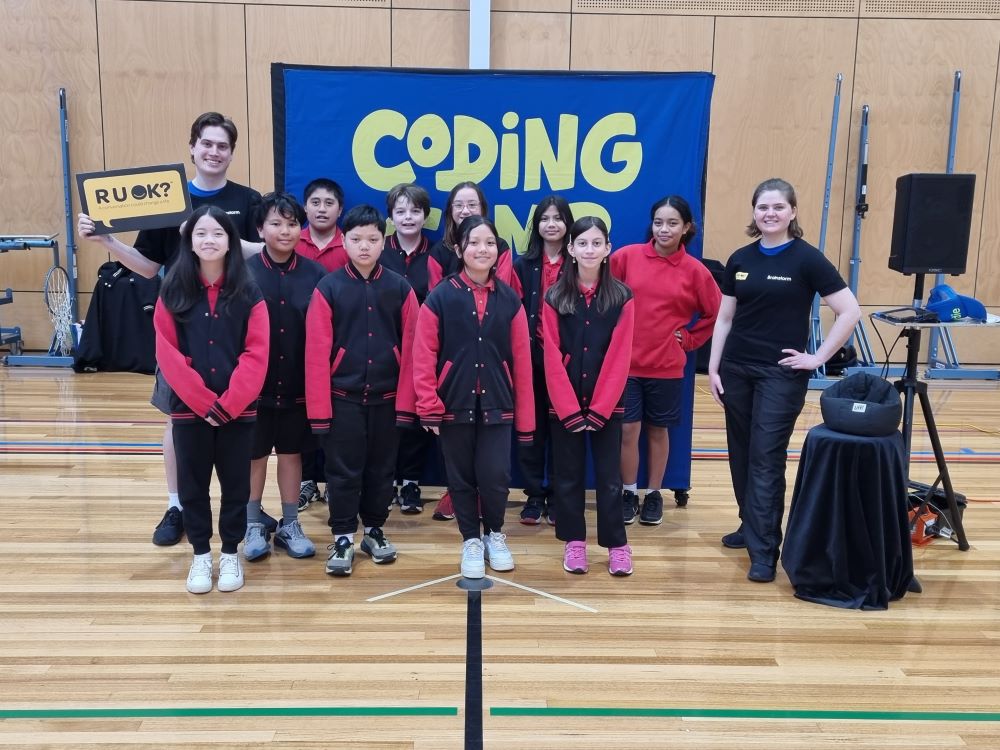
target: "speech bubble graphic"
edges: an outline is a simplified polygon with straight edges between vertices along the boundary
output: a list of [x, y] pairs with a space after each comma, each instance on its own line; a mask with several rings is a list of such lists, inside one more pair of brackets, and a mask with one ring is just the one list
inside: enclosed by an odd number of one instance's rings
[[95, 234], [175, 226], [179, 226], [192, 211], [183, 164], [175, 164], [117, 170], [95, 173], [77, 174], [77, 180], [84, 211], [95, 221]]

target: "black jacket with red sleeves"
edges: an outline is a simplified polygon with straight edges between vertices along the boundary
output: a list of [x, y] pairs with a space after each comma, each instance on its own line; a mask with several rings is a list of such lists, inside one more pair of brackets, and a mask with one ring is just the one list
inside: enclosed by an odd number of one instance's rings
[[583, 426], [598, 430], [604, 427], [610, 418], [623, 416], [623, 394], [629, 370], [634, 323], [634, 302], [630, 292], [623, 305], [600, 312], [596, 302], [580, 292], [575, 312], [569, 315], [560, 315], [547, 299], [543, 307], [544, 360], [546, 381], [552, 412], [567, 430], [576, 430]]
[[411, 423], [415, 420], [412, 378], [412, 349], [418, 306], [415, 294], [405, 279], [377, 262], [367, 279], [349, 262], [347, 266], [324, 276], [313, 293], [306, 319], [306, 407], [312, 431], [317, 435], [329, 432], [334, 418], [332, 397], [373, 405], [395, 399], [398, 419]]
[[[514, 254], [507, 243], [503, 238], [499, 238], [497, 246], [498, 252], [498, 258], [496, 266], [495, 277], [513, 288], [518, 297], [522, 296], [521, 280], [514, 271]], [[432, 246], [430, 252], [440, 263], [443, 277], [460, 272], [462, 267], [457, 254], [453, 249], [448, 247], [442, 239]], [[442, 277], [432, 278], [430, 288], [432, 289], [441, 281]]]
[[260, 401], [261, 405], [276, 408], [283, 408], [305, 403], [305, 369], [306, 315], [315, 287], [327, 272], [320, 264], [294, 253], [286, 263], [278, 264], [265, 250], [249, 259], [247, 265], [261, 290], [267, 305], [270, 324], [270, 351], [267, 373]]
[[446, 279], [430, 293], [419, 314], [414, 354], [414, 385], [417, 396], [417, 412], [423, 426], [438, 426], [442, 423], [467, 423], [476, 421], [478, 409], [485, 424], [512, 423], [521, 442], [530, 442], [535, 429], [530, 347], [526, 319], [520, 299], [515, 291], [499, 280], [490, 281], [484, 315], [480, 321], [472, 284], [464, 274], [454, 274]]
[[220, 287], [217, 283], [205, 286], [205, 295], [178, 321], [159, 300], [154, 311], [157, 362], [171, 390], [171, 417], [173, 422], [186, 422], [211, 416], [219, 425], [234, 421], [255, 421], [257, 402], [267, 370], [269, 339], [267, 307], [255, 285], [246, 296], [231, 298], [220, 294]]
[[[439, 244], [432, 246], [426, 237], [422, 236], [419, 246], [408, 256], [399, 244], [397, 236], [393, 234], [386, 238], [380, 261], [385, 267], [406, 278], [413, 289], [420, 304], [424, 302], [428, 293], [443, 277], [442, 259], [437, 255], [440, 251]], [[435, 252], [431, 252], [433, 248], [438, 248]]]

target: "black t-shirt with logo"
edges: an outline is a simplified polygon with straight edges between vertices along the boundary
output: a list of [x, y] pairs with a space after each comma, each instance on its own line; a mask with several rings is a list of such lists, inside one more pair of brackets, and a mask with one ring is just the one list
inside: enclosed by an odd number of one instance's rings
[[846, 288], [846, 284], [835, 267], [817, 249], [798, 238], [788, 247], [775, 255], [767, 255], [761, 249], [758, 241], [736, 250], [727, 263], [721, 284], [722, 294], [736, 298], [737, 304], [731, 329], [726, 341], [723, 358], [732, 362], [773, 365], [786, 356], [781, 349], [806, 350], [809, 334], [811, 305], [816, 294], [825, 297]]
[[[208, 195], [200, 195], [192, 190], [191, 201], [193, 211], [204, 205], [213, 205], [223, 210], [233, 221], [242, 239], [251, 242], [261, 242], [256, 226], [255, 213], [262, 200], [260, 193], [246, 186], [229, 181], [221, 189]], [[177, 226], [139, 231], [134, 246], [144, 257], [163, 266], [166, 270], [170, 270], [180, 245], [180, 233]]]

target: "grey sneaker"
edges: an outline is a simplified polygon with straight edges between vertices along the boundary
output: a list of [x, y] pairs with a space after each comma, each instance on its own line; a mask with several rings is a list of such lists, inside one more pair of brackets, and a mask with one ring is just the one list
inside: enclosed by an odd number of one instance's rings
[[510, 551], [506, 543], [506, 537], [503, 533], [495, 531], [483, 536], [483, 540], [485, 547], [485, 559], [493, 571], [509, 571], [515, 568], [514, 560]]
[[461, 559], [460, 570], [463, 577], [474, 579], [482, 579], [485, 575], [484, 548], [483, 540], [476, 538], [471, 538], [463, 542], [463, 547]]
[[298, 511], [304, 510], [313, 502], [318, 500], [320, 496], [316, 482], [312, 480], [308, 480], [300, 482], [300, 493], [298, 499]]
[[397, 551], [393, 544], [385, 537], [381, 527], [373, 527], [369, 532], [365, 533], [361, 545], [361, 550], [370, 556], [375, 564], [383, 564], [395, 561], [397, 556]]
[[331, 551], [326, 564], [326, 570], [327, 574], [335, 576], [348, 576], [352, 573], [354, 554], [355, 554], [354, 545], [350, 542], [346, 536], [340, 536], [336, 541], [336, 543], [328, 546]]
[[268, 541], [268, 535], [265, 527], [263, 523], [250, 523], [247, 526], [243, 550], [245, 559], [249, 562], [261, 560], [267, 557], [271, 551], [271, 546]]
[[275, 534], [274, 539], [275, 546], [286, 550], [289, 556], [295, 558], [307, 558], [315, 555], [315, 547], [313, 543], [305, 534], [298, 520], [286, 524], [282, 518]]

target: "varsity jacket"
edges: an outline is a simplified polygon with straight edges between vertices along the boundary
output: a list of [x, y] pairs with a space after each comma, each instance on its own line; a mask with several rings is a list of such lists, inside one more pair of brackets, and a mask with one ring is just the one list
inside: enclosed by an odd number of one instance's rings
[[[513, 253], [504, 239], [498, 238], [498, 259], [495, 273], [495, 277], [514, 289], [519, 297], [523, 296], [521, 282], [513, 268]], [[443, 240], [439, 240], [431, 249], [432, 254], [440, 261], [443, 277], [460, 272], [462, 265], [456, 252], [445, 244]], [[443, 279], [439, 278], [436, 281], [432, 276], [431, 290]]]
[[263, 406], [281, 408], [305, 403], [305, 377], [306, 315], [315, 287], [327, 272], [320, 264], [293, 253], [287, 263], [279, 264], [265, 250], [247, 261], [247, 265], [261, 290], [267, 305], [270, 333], [269, 362], [260, 401]]
[[[522, 299], [527, 318], [529, 331], [531, 335], [533, 361], [541, 368], [543, 341], [541, 334], [542, 328], [542, 309], [545, 292], [543, 277], [544, 264], [549, 262], [543, 251], [537, 258], [528, 259], [523, 256], [517, 256], [514, 260], [514, 271], [520, 283], [522, 290]], [[559, 272], [561, 276], [562, 267], [560, 264]]]
[[623, 305], [600, 312], [594, 298], [594, 290], [581, 289], [574, 314], [560, 315], [547, 299], [543, 307], [544, 358], [546, 382], [551, 405], [550, 413], [560, 420], [565, 429], [573, 431], [585, 426], [600, 431], [612, 417], [622, 418], [625, 385], [628, 376], [634, 323], [635, 307], [631, 291]]
[[219, 425], [234, 421], [255, 421], [256, 405], [266, 376], [269, 348], [269, 326], [267, 308], [259, 290], [254, 287], [250, 298], [231, 299], [220, 294], [221, 278], [214, 284], [205, 284], [205, 294], [185, 316], [185, 320], [176, 320], [159, 299], [154, 312], [157, 363], [171, 389], [171, 418], [175, 424], [211, 416]]
[[393, 234], [386, 238], [380, 261], [385, 267], [406, 278], [413, 289], [419, 303], [423, 303], [429, 291], [443, 278], [442, 261], [437, 254], [431, 252], [431, 246], [427, 238], [423, 235], [417, 248], [408, 256], [399, 244], [397, 236]]
[[530, 443], [535, 427], [529, 339], [525, 314], [517, 293], [503, 282], [492, 278], [486, 286], [478, 287], [464, 273], [451, 275], [431, 292], [419, 313], [414, 354], [414, 385], [417, 395], [417, 411], [422, 425], [439, 426], [443, 423], [475, 423], [478, 411], [485, 424], [513, 423], [520, 441]]
[[412, 376], [412, 347], [418, 307], [415, 294], [405, 279], [377, 262], [367, 279], [349, 262], [345, 267], [323, 277], [313, 293], [306, 319], [306, 399], [307, 413], [313, 434], [328, 434], [334, 419], [333, 396], [370, 406], [394, 400], [398, 419], [405, 424], [415, 421]]

